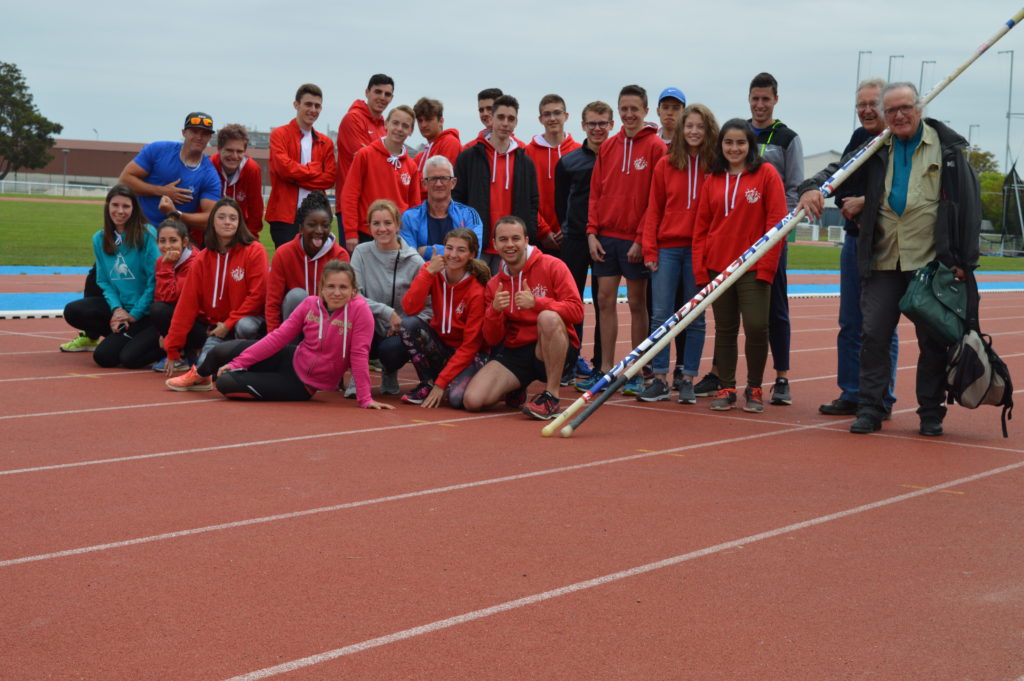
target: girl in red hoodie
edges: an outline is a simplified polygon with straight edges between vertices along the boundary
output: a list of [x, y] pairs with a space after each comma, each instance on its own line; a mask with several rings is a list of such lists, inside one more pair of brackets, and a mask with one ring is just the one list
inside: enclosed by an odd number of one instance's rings
[[205, 249], [199, 254], [176, 307], [165, 343], [168, 360], [167, 376], [171, 374], [174, 361], [180, 356], [188, 332], [199, 319], [207, 328], [207, 337], [196, 365], [180, 377], [167, 379], [166, 385], [174, 391], [207, 391], [212, 389], [211, 370], [204, 361], [212, 348], [230, 338], [254, 339], [263, 335], [265, 291], [267, 260], [264, 248], [247, 229], [238, 204], [231, 198], [221, 198], [210, 213], [204, 236]]
[[[694, 271], [699, 286], [706, 285], [782, 219], [787, 213], [784, 186], [776, 170], [758, 155], [755, 137], [747, 122], [741, 119], [730, 119], [722, 128], [713, 165], [713, 175], [708, 178], [700, 196], [693, 238]], [[747, 381], [744, 411], [758, 413], [764, 410], [761, 386], [768, 351], [768, 316], [771, 283], [774, 279], [781, 243], [763, 255], [753, 267], [731, 285], [713, 304], [716, 325], [715, 356], [723, 387], [709, 406], [714, 410], [733, 410], [737, 399], [736, 388], [737, 339], [741, 317], [744, 329]]]
[[[478, 251], [479, 245], [475, 232], [466, 228], [457, 228], [448, 232], [444, 240], [444, 254], [437, 253], [419, 272], [401, 301], [407, 316], [402, 319], [400, 333], [420, 380], [420, 385], [402, 396], [403, 402], [429, 408], [439, 406], [447, 390], [449, 404], [455, 409], [462, 408], [462, 398], [469, 381], [486, 360], [481, 354], [484, 311], [484, 291], [491, 272], [484, 262], [473, 257]], [[433, 313], [429, 325], [417, 316], [424, 308], [429, 294]]]
[[[645, 265], [651, 272], [652, 307], [651, 328], [657, 328], [697, 292], [692, 259], [693, 228], [701, 189], [710, 172], [718, 134], [718, 124], [712, 112], [702, 104], [692, 104], [684, 109], [674, 129], [668, 132], [673, 136], [666, 155], [659, 159], [654, 169], [642, 236], [642, 246]], [[703, 314], [676, 337], [676, 369], [672, 388], [679, 391], [679, 403], [696, 404], [692, 379], [697, 375], [705, 336], [705, 323]], [[652, 361], [654, 380], [636, 399], [648, 402], [667, 400], [669, 396], [667, 378], [670, 351], [667, 345]]]
[[[156, 260], [155, 273], [156, 284], [153, 303], [150, 310], [153, 326], [154, 342], [168, 334], [174, 310], [196, 258], [197, 252], [191, 248], [188, 229], [179, 219], [169, 218], [160, 223], [157, 229], [157, 243], [161, 256]], [[205, 328], [197, 322], [188, 333], [185, 344], [186, 355], [194, 355], [202, 346], [205, 339]], [[172, 363], [172, 371], [184, 371], [190, 367], [186, 358], [180, 358]], [[154, 364], [153, 370], [162, 373], [166, 371], [166, 358]]]
[[369, 224], [364, 218], [373, 202], [380, 199], [392, 200], [398, 207], [399, 215], [410, 207], [420, 203], [419, 175], [416, 163], [406, 152], [404, 143], [412, 132], [415, 121], [413, 110], [405, 104], [391, 108], [386, 121], [387, 135], [362, 148], [356, 155], [346, 177], [342, 197], [342, 212], [346, 242], [358, 239], [360, 243], [372, 240]]
[[266, 317], [268, 333], [275, 330], [306, 297], [319, 295], [320, 275], [326, 263], [334, 260], [349, 261], [348, 253], [337, 242], [331, 231], [333, 217], [330, 205], [324, 193], [316, 190], [305, 197], [297, 212], [298, 236], [275, 251], [267, 282]]

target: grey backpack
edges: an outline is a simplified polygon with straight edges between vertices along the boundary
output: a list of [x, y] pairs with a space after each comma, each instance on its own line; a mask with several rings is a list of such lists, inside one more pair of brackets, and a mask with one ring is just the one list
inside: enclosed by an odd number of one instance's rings
[[1006, 421], [1012, 419], [1013, 397], [1012, 381], [1006, 365], [993, 350], [991, 337], [971, 328], [959, 343], [952, 345], [949, 351], [947, 365], [947, 402], [951, 404], [955, 401], [965, 407], [972, 409], [985, 405], [1002, 406], [1002, 430], [1004, 438], [1008, 437]]

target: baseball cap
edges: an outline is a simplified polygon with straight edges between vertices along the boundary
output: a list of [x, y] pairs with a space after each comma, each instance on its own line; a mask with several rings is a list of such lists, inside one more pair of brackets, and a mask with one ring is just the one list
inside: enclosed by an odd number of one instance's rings
[[674, 87], [670, 87], [663, 90], [659, 96], [658, 103], [667, 98], [674, 98], [680, 101], [685, 107], [686, 101], [684, 93], [679, 89]]
[[201, 112], [192, 112], [186, 116], [183, 128], [193, 128], [208, 131], [212, 133], [214, 130], [212, 117], [208, 114]]

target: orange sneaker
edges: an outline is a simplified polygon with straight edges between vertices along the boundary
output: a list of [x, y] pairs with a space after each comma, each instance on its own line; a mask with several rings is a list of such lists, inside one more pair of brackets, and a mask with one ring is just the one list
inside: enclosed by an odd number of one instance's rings
[[194, 365], [185, 373], [179, 376], [168, 379], [165, 382], [166, 386], [172, 390], [181, 392], [188, 391], [208, 391], [212, 390], [212, 378], [199, 376]]

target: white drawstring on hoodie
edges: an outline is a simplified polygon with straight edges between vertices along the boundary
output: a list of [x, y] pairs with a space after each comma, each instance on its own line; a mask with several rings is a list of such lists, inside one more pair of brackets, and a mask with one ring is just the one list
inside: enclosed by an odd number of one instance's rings
[[[228, 264], [230, 251], [223, 254], [217, 253], [217, 263], [215, 266], [215, 278], [213, 291], [211, 299], [211, 307], [216, 308], [218, 303], [224, 296], [228, 274]], [[223, 268], [219, 265], [223, 257]]]
[[623, 165], [620, 171], [627, 175], [631, 174], [631, 157], [633, 145], [633, 138], [629, 137], [623, 137], [624, 146]]
[[740, 184], [740, 179], [742, 176], [742, 171], [736, 175], [736, 183], [732, 193], [731, 201], [731, 205], [730, 207], [729, 186], [731, 173], [726, 170], [725, 177], [725, 216], [728, 216], [730, 209], [735, 209], [735, 200]]
[[[505, 190], [509, 189], [510, 174], [509, 171], [509, 157], [512, 150], [511, 148], [503, 154], [505, 161]], [[496, 172], [498, 152], [495, 148], [492, 165], [492, 174], [491, 183], [496, 182]]]
[[689, 157], [688, 170], [688, 184], [687, 209], [691, 209], [691, 202], [696, 200], [697, 196], [697, 189], [699, 173], [699, 153], [698, 155]]
[[454, 302], [455, 294], [455, 287], [471, 274], [465, 272], [460, 280], [450, 287], [447, 282], [447, 275], [442, 271], [441, 276], [443, 286], [442, 293], [443, 297], [442, 302], [441, 333], [446, 334], [451, 332], [453, 327], [453, 320], [455, 308]]

